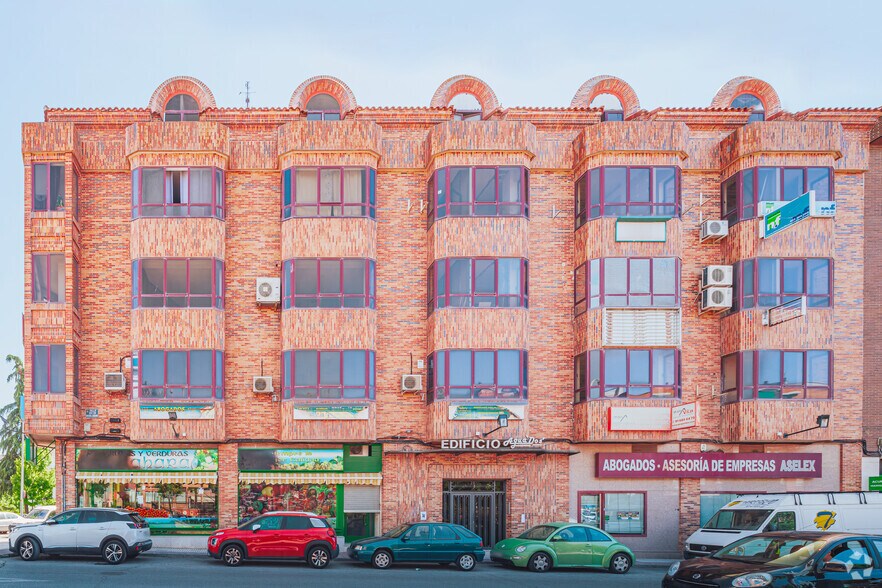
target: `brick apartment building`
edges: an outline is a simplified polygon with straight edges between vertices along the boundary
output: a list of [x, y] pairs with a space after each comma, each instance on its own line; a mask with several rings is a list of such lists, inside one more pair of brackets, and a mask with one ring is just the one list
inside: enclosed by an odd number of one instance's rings
[[[46, 108], [43, 123], [24, 123], [26, 429], [36, 440], [56, 443], [58, 506], [113, 505], [142, 510], [156, 533], [199, 533], [276, 509], [304, 509], [331, 516], [339, 532], [352, 539], [413, 520], [450, 520], [471, 526], [490, 543], [543, 521], [574, 519], [602, 526], [644, 555], [674, 554], [697, 525], [738, 492], [860, 490], [864, 399], [864, 185], [872, 162], [882, 163], [870, 137], [880, 109], [814, 109], [787, 113], [771, 85], [751, 77], [726, 82], [708, 107], [643, 109], [629, 84], [608, 75], [587, 80], [563, 108], [502, 107], [490, 86], [472, 76], [451, 77], [422, 107], [365, 107], [342, 81], [325, 76], [303, 81], [284, 108], [221, 108], [203, 82], [175, 77], [157, 87], [146, 108]], [[761, 215], [812, 190], [812, 215], [776, 234], [760, 237]], [[450, 103], [463, 93], [477, 100], [475, 110], [457, 110]], [[591, 107], [602, 94], [614, 96], [622, 109]], [[813, 429], [820, 415], [829, 415], [829, 426]]]

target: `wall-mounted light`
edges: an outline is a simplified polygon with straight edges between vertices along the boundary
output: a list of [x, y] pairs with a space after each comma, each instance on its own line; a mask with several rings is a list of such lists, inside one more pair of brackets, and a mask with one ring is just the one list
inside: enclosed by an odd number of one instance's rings
[[497, 420], [498, 426], [490, 431], [484, 433], [480, 433], [481, 437], [486, 437], [496, 431], [500, 429], [508, 426], [508, 415], [504, 413], [498, 415]]
[[824, 429], [828, 428], [830, 419], [830, 414], [821, 414], [816, 419], [816, 426], [801, 430], [790, 433], [783, 434], [783, 438], [787, 438], [791, 436], [816, 429]]

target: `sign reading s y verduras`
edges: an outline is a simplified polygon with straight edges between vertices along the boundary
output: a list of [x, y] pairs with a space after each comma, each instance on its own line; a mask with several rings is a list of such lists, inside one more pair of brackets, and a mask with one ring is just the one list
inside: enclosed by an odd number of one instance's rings
[[596, 477], [607, 478], [809, 478], [822, 478], [822, 454], [814, 453], [738, 454], [712, 453], [597, 453]]
[[217, 449], [77, 449], [76, 454], [76, 471], [217, 471], [218, 467]]

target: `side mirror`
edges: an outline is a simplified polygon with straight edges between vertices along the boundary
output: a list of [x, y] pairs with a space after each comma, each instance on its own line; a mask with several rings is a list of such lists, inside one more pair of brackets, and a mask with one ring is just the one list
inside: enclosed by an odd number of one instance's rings
[[52, 519], [45, 520], [47, 525], [54, 525], [58, 524], [56, 520]]
[[848, 569], [844, 563], [837, 561], [828, 561], [830, 562], [822, 563], [819, 567], [819, 571], [834, 573], [847, 573]]
[[259, 530], [260, 530], [261, 526], [260, 524], [256, 524], [252, 526], [252, 532], [256, 532], [255, 533]]
[[400, 537], [401, 542], [405, 542], [409, 541], [409, 537], [408, 535], [404, 535]]
[[552, 542], [558, 542], [562, 540], [562, 537], [555, 535], [557, 536], [553, 536], [550, 540]]

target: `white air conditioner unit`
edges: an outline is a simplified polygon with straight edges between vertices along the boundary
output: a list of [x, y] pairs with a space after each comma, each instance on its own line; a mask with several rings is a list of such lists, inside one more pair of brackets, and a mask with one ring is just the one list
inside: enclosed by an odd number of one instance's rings
[[732, 299], [733, 291], [731, 287], [712, 287], [706, 289], [701, 292], [700, 312], [718, 312], [732, 308]]
[[104, 372], [104, 389], [107, 391], [126, 391], [126, 380], [125, 375], [121, 372]]
[[716, 241], [728, 236], [728, 220], [708, 220], [701, 223], [700, 234], [700, 241]]
[[703, 268], [701, 276], [701, 289], [706, 289], [711, 287], [726, 286], [732, 286], [733, 280], [733, 270], [732, 266], [722, 265], [714, 265]]
[[253, 385], [252, 390], [256, 393], [273, 393], [274, 391], [272, 377], [270, 376], [253, 376]]
[[403, 392], [418, 392], [422, 390], [422, 375], [413, 374], [402, 375], [401, 384], [401, 388]]
[[260, 304], [276, 304], [280, 302], [280, 296], [281, 282], [280, 278], [265, 277], [256, 279], [256, 301]]
[[349, 453], [351, 456], [366, 457], [370, 455], [370, 445], [350, 445], [349, 448]]

